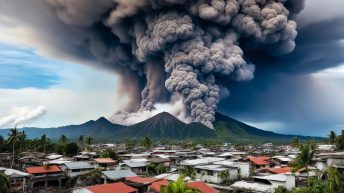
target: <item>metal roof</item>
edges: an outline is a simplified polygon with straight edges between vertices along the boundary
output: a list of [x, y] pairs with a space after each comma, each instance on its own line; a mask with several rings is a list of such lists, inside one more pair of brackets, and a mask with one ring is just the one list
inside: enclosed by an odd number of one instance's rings
[[269, 193], [275, 192], [274, 191], [274, 189], [272, 185], [265, 184], [261, 183], [253, 182], [242, 181], [238, 181], [236, 182], [229, 187], [236, 189], [241, 189], [252, 190], [256, 192]]
[[92, 169], [95, 167], [90, 164], [86, 162], [67, 162], [69, 163], [64, 163], [65, 166], [69, 169]]
[[127, 165], [132, 168], [143, 167], [147, 166], [149, 164], [146, 162], [140, 162], [129, 160], [123, 160], [123, 162], [126, 166]]
[[129, 170], [112, 170], [108, 171], [102, 171], [102, 174], [107, 178], [113, 180], [124, 178], [128, 177], [137, 176], [135, 173]]

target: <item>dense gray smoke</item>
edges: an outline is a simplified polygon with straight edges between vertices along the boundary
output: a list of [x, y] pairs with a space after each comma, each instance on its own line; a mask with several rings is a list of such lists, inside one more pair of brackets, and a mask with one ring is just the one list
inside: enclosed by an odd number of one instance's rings
[[191, 116], [192, 121], [200, 122], [211, 128], [215, 117], [215, 113], [220, 97], [220, 89], [225, 87], [220, 80], [245, 81], [253, 79], [255, 67], [245, 55], [247, 49], [254, 50], [258, 49], [273, 55], [279, 55], [291, 52], [295, 48], [296, 28], [296, 23], [292, 20], [293, 16], [301, 11], [304, 6], [304, 0], [48, 0], [49, 4], [60, 20], [74, 32], [78, 33], [82, 40], [75, 43], [88, 48], [84, 55], [88, 54], [95, 58], [103, 67], [114, 70], [120, 74], [122, 79], [122, 89], [128, 92], [131, 100], [127, 111], [149, 111], [154, 109], [154, 104], [169, 101], [172, 94], [178, 94], [183, 100], [187, 114]]

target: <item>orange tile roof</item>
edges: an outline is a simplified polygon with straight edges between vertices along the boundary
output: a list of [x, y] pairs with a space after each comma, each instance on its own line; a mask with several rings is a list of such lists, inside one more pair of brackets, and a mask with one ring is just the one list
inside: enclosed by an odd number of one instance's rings
[[248, 158], [250, 162], [251, 162], [256, 165], [266, 165], [271, 163], [268, 161], [270, 158], [271, 157], [267, 157], [261, 156], [263, 157], [257, 157], [249, 156]]
[[95, 158], [97, 159], [93, 159], [98, 163], [115, 163], [117, 162], [110, 158]]
[[98, 185], [86, 187], [89, 190], [93, 193], [128, 193], [137, 192], [137, 189], [134, 188], [125, 184], [122, 182], [116, 182], [118, 183], [114, 183], [108, 184]]
[[165, 179], [158, 181], [152, 183], [152, 184], [148, 187], [154, 191], [159, 193], [160, 191], [160, 187], [163, 186], [167, 186], [169, 183], [169, 181]]
[[192, 188], [196, 188], [200, 190], [203, 193], [216, 193], [220, 192], [215, 189], [211, 187], [205, 183], [201, 181], [194, 181], [196, 182], [192, 182], [188, 183], [188, 186]]
[[61, 170], [58, 166], [54, 165], [53, 165], [48, 168], [44, 167], [46, 166], [30, 167], [26, 168], [26, 172], [30, 174], [35, 174], [48, 173], [52, 173], [61, 172]]
[[126, 180], [129, 181], [141, 184], [150, 184], [157, 181], [161, 180], [162, 179], [154, 178], [147, 178], [138, 176], [135, 176], [131, 177], [127, 177]]
[[271, 168], [268, 170], [272, 173], [277, 174], [281, 174], [291, 172], [291, 168], [289, 167], [284, 167], [282, 168]]

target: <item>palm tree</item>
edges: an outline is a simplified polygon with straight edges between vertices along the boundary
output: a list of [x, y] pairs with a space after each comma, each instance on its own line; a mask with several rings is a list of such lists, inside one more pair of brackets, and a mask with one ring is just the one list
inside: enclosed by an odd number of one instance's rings
[[292, 139], [292, 144], [290, 144], [294, 147], [298, 147], [300, 145], [300, 141], [299, 141], [298, 137], [294, 137], [293, 141]]
[[334, 131], [330, 131], [329, 135], [328, 135], [330, 143], [333, 144], [336, 142], [337, 135], [336, 134]]
[[19, 143], [19, 152], [22, 152], [22, 145], [26, 146], [25, 145], [27, 137], [26, 133], [24, 132], [26, 131], [21, 131], [23, 132], [20, 132], [18, 137]]
[[0, 172], [0, 193], [8, 193], [10, 190], [10, 182], [8, 178], [4, 173]]
[[313, 158], [314, 157], [316, 148], [314, 144], [310, 143], [305, 143], [300, 145], [300, 153], [295, 159], [293, 163], [293, 170], [296, 171], [302, 168], [305, 168], [306, 171], [309, 179], [309, 165], [310, 165]]
[[82, 149], [83, 149], [84, 143], [84, 135], [80, 135], [78, 141], [81, 148]]
[[149, 150], [152, 144], [151, 143], [151, 139], [150, 138], [146, 136], [143, 141], [143, 146], [148, 150]]
[[47, 138], [45, 134], [41, 136], [40, 140], [41, 146], [42, 144], [44, 154], [46, 154], [46, 148], [47, 144], [50, 140], [51, 139]]
[[10, 144], [12, 144], [12, 156], [11, 167], [12, 169], [15, 161], [15, 149], [16, 141], [18, 140], [19, 134], [17, 129], [15, 126], [15, 128], [10, 130], [8, 142]]
[[326, 171], [327, 180], [326, 191], [328, 193], [344, 193], [344, 184], [341, 179], [341, 175], [337, 169], [333, 167], [328, 167]]
[[90, 136], [89, 135], [86, 139], [87, 148], [89, 151], [92, 144], [94, 139]]
[[228, 177], [229, 179], [230, 174], [228, 170], [224, 170], [226, 171], [223, 171], [219, 173], [219, 177], [223, 179], [225, 184], [228, 182]]
[[67, 139], [66, 135], [63, 134], [63, 136], [62, 134], [59, 140], [59, 141], [62, 145], [66, 145], [68, 141], [68, 137]]
[[182, 170], [182, 174], [191, 178], [192, 179], [194, 179], [196, 174], [195, 175], [195, 171], [193, 167], [191, 166], [186, 165]]
[[186, 180], [184, 180], [185, 176], [180, 176], [177, 180], [177, 181], [169, 183], [166, 187], [162, 186], [161, 185], [160, 192], [161, 193], [200, 193], [202, 192], [198, 189], [194, 188], [190, 188]]

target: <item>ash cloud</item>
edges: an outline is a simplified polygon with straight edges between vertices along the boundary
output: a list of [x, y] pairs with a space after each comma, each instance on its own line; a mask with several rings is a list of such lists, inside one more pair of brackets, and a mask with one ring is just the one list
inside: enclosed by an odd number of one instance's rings
[[[33, 0], [29, 6], [40, 10], [36, 15], [25, 10], [25, 2], [14, 0], [9, 3], [2, 2], [5, 6], [1, 6], [0, 10], [26, 23], [31, 23], [39, 27], [38, 31], [43, 40], [47, 40], [50, 44], [45, 46], [56, 46], [51, 50], [58, 53], [63, 53], [75, 59], [86, 61], [95, 66], [114, 71], [121, 76], [122, 90], [129, 95], [130, 101], [127, 110], [140, 112], [151, 111], [156, 108], [155, 104], [170, 101], [173, 95], [178, 94], [182, 99], [186, 114], [191, 116], [192, 121], [200, 122], [211, 128], [219, 101], [222, 93], [228, 93], [226, 86], [229, 82], [239, 82], [251, 80], [254, 76], [255, 66], [254, 58], [250, 58], [247, 52], [259, 50], [267, 54], [277, 56], [292, 52], [295, 47], [296, 29], [297, 25], [293, 18], [304, 7], [304, 1], [288, 0], [96, 0]], [[15, 15], [19, 9], [23, 10], [22, 16]], [[49, 33], [55, 34], [53, 39]]]

